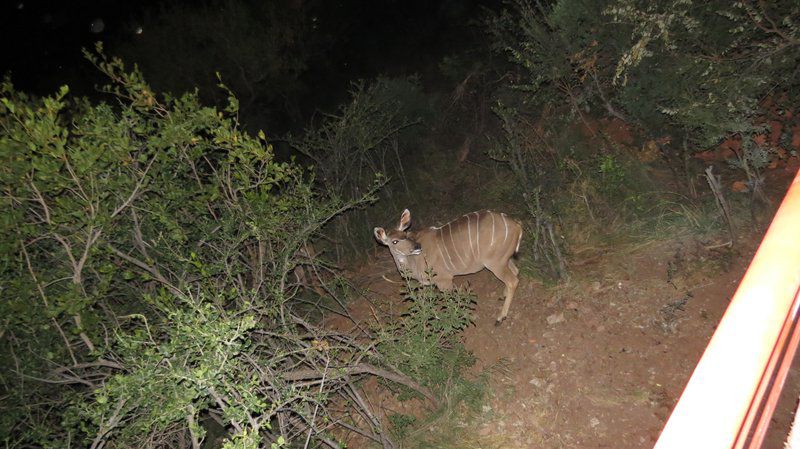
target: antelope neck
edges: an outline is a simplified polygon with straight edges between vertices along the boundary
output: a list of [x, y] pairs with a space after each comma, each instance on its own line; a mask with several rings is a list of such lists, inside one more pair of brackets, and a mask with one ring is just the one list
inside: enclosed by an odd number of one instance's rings
[[397, 253], [402, 256], [405, 257], [417, 256], [422, 255], [422, 249], [418, 250], [415, 250], [407, 254], [402, 252], [398, 250], [396, 250]]

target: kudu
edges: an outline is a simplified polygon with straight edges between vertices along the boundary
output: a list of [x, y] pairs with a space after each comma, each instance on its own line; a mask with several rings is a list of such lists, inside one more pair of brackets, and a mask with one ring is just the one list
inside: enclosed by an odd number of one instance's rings
[[[407, 209], [402, 212], [397, 229], [387, 231], [379, 227], [374, 228], [374, 235], [383, 244], [388, 246], [399, 271], [406, 271], [415, 279], [427, 285], [432, 282], [439, 288], [445, 290], [452, 288], [454, 276], [471, 274], [486, 268], [505, 284], [505, 301], [495, 324], [501, 323], [506, 317], [519, 281], [518, 270], [511, 258], [518, 251], [522, 236], [522, 228], [519, 223], [505, 214], [486, 210], [469, 213], [438, 227], [432, 227], [414, 232], [407, 231], [411, 222], [411, 212]], [[428, 275], [433, 271], [433, 279]]]

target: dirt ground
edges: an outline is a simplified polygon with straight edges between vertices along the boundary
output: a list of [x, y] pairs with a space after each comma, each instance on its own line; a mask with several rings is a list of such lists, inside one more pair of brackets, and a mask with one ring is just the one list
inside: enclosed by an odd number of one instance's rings
[[[475, 322], [464, 334], [465, 345], [478, 357], [474, 371], [491, 371], [492, 389], [477, 421], [478, 440], [472, 447], [501, 448], [648, 448], [652, 447], [724, 311], [756, 249], [761, 235], [751, 235], [728, 247], [709, 249], [715, 242], [701, 242], [687, 236], [643, 245], [598, 249], [574, 258], [570, 280], [550, 288], [523, 277], [507, 321], [497, 327], [493, 323], [501, 305], [502, 285], [488, 270], [456, 280], [470, 286], [479, 298], [474, 312]], [[390, 301], [398, 297], [399, 279], [388, 251], [379, 251], [368, 269], [361, 271], [362, 286]], [[780, 449], [791, 421], [800, 380], [795, 369], [788, 378], [788, 399], [783, 401], [775, 415], [765, 448]]]

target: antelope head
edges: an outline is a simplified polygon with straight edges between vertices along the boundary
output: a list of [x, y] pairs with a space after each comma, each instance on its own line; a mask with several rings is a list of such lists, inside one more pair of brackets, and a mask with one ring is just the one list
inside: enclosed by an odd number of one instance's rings
[[422, 247], [407, 230], [410, 226], [411, 222], [410, 210], [406, 209], [402, 212], [397, 229], [387, 231], [380, 227], [374, 228], [374, 234], [377, 240], [388, 247], [399, 270], [402, 271], [408, 268], [409, 257], [420, 255], [422, 251]]

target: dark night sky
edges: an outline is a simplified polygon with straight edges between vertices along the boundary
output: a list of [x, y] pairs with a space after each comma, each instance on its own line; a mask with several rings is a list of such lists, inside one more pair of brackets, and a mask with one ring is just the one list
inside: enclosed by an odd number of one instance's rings
[[[129, 16], [145, 5], [155, 3], [151, 1], [134, 1], [126, 2], [78, 0], [54, 1], [17, 0], [2, 2], [2, 40], [4, 47], [0, 69], [4, 73], [11, 72], [15, 85], [21, 89], [30, 89], [42, 93], [54, 90], [58, 84], [73, 84], [81, 82], [91, 69], [81, 55], [81, 47], [91, 47], [95, 41], [107, 39], [114, 31], [119, 32]], [[100, 33], [92, 33], [92, 21], [102, 17], [106, 28]]]
[[[337, 47], [323, 56], [337, 61], [325, 61], [327, 67], [339, 67], [335, 73], [314, 73], [315, 67], [312, 60], [309, 77], [335, 76], [342, 82], [382, 74], [399, 75], [420, 72], [433, 68], [441, 56], [464, 47], [476, 31], [468, 26], [469, 20], [476, 17], [481, 4], [495, 4], [491, 1], [427, 0], [385, 1], [375, 0], [323, 0], [315, 4], [325, 16], [319, 19], [345, 24], [338, 28]], [[0, 23], [4, 48], [0, 72], [11, 72], [16, 88], [42, 94], [54, 91], [59, 84], [69, 84], [73, 91], [82, 94], [91, 93], [93, 85], [100, 82], [99, 74], [81, 56], [81, 47], [91, 48], [96, 40], [135, 39], [134, 25], [144, 8], [159, 6], [158, 0], [115, 1], [111, 0], [16, 0], [3, 2]], [[92, 21], [101, 17], [105, 26], [101, 32], [92, 33]]]

